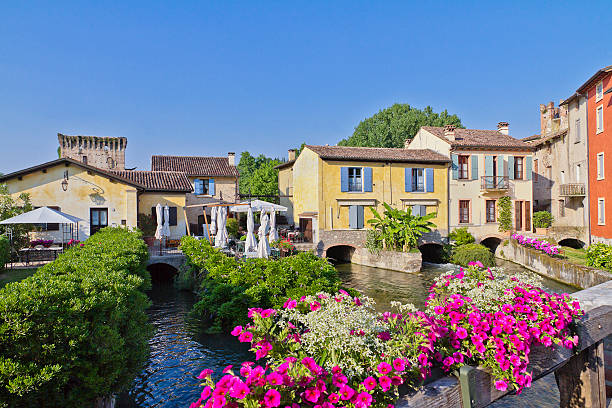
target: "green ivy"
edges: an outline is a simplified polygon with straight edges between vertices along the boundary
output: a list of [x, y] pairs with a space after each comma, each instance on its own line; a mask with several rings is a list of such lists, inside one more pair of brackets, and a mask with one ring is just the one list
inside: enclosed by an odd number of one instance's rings
[[499, 216], [498, 215], [499, 229], [500, 232], [504, 232], [512, 230], [512, 216], [511, 209], [512, 205], [510, 197], [504, 196], [499, 199], [497, 203], [498, 210]]
[[552, 224], [554, 222], [554, 218], [550, 212], [546, 211], [538, 211], [533, 214], [533, 224], [535, 228], [549, 228]]

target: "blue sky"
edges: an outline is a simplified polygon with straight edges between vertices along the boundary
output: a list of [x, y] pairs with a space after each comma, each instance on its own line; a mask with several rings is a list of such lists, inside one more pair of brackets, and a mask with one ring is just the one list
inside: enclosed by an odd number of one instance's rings
[[385, 2], [339, 1], [159, 2], [150, 0], [121, 2], [3, 2], [0, 8], [0, 173], [11, 171], [56, 158], [57, 133], [128, 137], [127, 165], [149, 170], [151, 154], [224, 155], [229, 151], [285, 157], [287, 149], [302, 144], [333, 144], [352, 133], [359, 121], [396, 102], [457, 113], [468, 128], [495, 128], [498, 121], [509, 121], [512, 136], [523, 137], [539, 132], [539, 104], [566, 97], [599, 68], [612, 63], [612, 48], [609, 44], [609, 2]]

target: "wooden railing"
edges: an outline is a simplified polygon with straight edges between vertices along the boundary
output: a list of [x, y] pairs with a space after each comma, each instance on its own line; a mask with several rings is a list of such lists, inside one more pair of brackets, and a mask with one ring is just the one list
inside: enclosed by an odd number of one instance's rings
[[[576, 331], [579, 338], [579, 344], [574, 352], [563, 347], [547, 348], [540, 345], [532, 348], [528, 370], [533, 372], [533, 381], [555, 372], [560, 394], [560, 407], [583, 407], [606, 408], [605, 381], [605, 370], [603, 346], [604, 338], [612, 333], [612, 280], [602, 284], [573, 294], [586, 313], [576, 325]], [[493, 382], [493, 378], [486, 370], [475, 367], [465, 366], [460, 369], [459, 377], [443, 377], [423, 387], [412, 394], [400, 398], [395, 405], [398, 408], [434, 407], [439, 408], [476, 408], [485, 407], [509, 393], [495, 389]]]
[[586, 192], [585, 183], [569, 183], [567, 184], [562, 184], [560, 187], [560, 196], [585, 196]]
[[509, 178], [506, 176], [481, 176], [481, 190], [507, 190], [509, 187]]

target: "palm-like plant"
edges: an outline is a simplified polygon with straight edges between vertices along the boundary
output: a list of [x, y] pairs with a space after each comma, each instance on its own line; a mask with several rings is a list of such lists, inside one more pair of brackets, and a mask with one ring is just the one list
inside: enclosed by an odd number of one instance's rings
[[411, 207], [406, 210], [401, 210], [393, 208], [387, 203], [383, 203], [385, 210], [382, 216], [375, 208], [369, 207], [374, 217], [367, 222], [381, 232], [384, 248], [392, 250], [403, 250], [417, 247], [419, 238], [424, 234], [432, 230], [436, 225], [429, 220], [436, 217], [436, 213], [431, 213], [424, 216], [413, 215]]

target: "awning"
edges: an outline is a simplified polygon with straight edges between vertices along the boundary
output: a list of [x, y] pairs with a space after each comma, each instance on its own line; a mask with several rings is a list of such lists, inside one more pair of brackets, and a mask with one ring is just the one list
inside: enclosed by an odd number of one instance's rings
[[287, 207], [272, 203], [260, 200], [254, 200], [250, 201], [245, 201], [240, 203], [240, 205], [231, 206], [229, 209], [232, 212], [247, 212], [249, 207], [254, 211], [269, 211], [273, 210], [279, 212], [285, 212], [288, 210]]
[[14, 224], [65, 224], [82, 222], [84, 220], [74, 216], [46, 207], [42, 207], [31, 211], [27, 212], [5, 220], [0, 221], [1, 225]]

